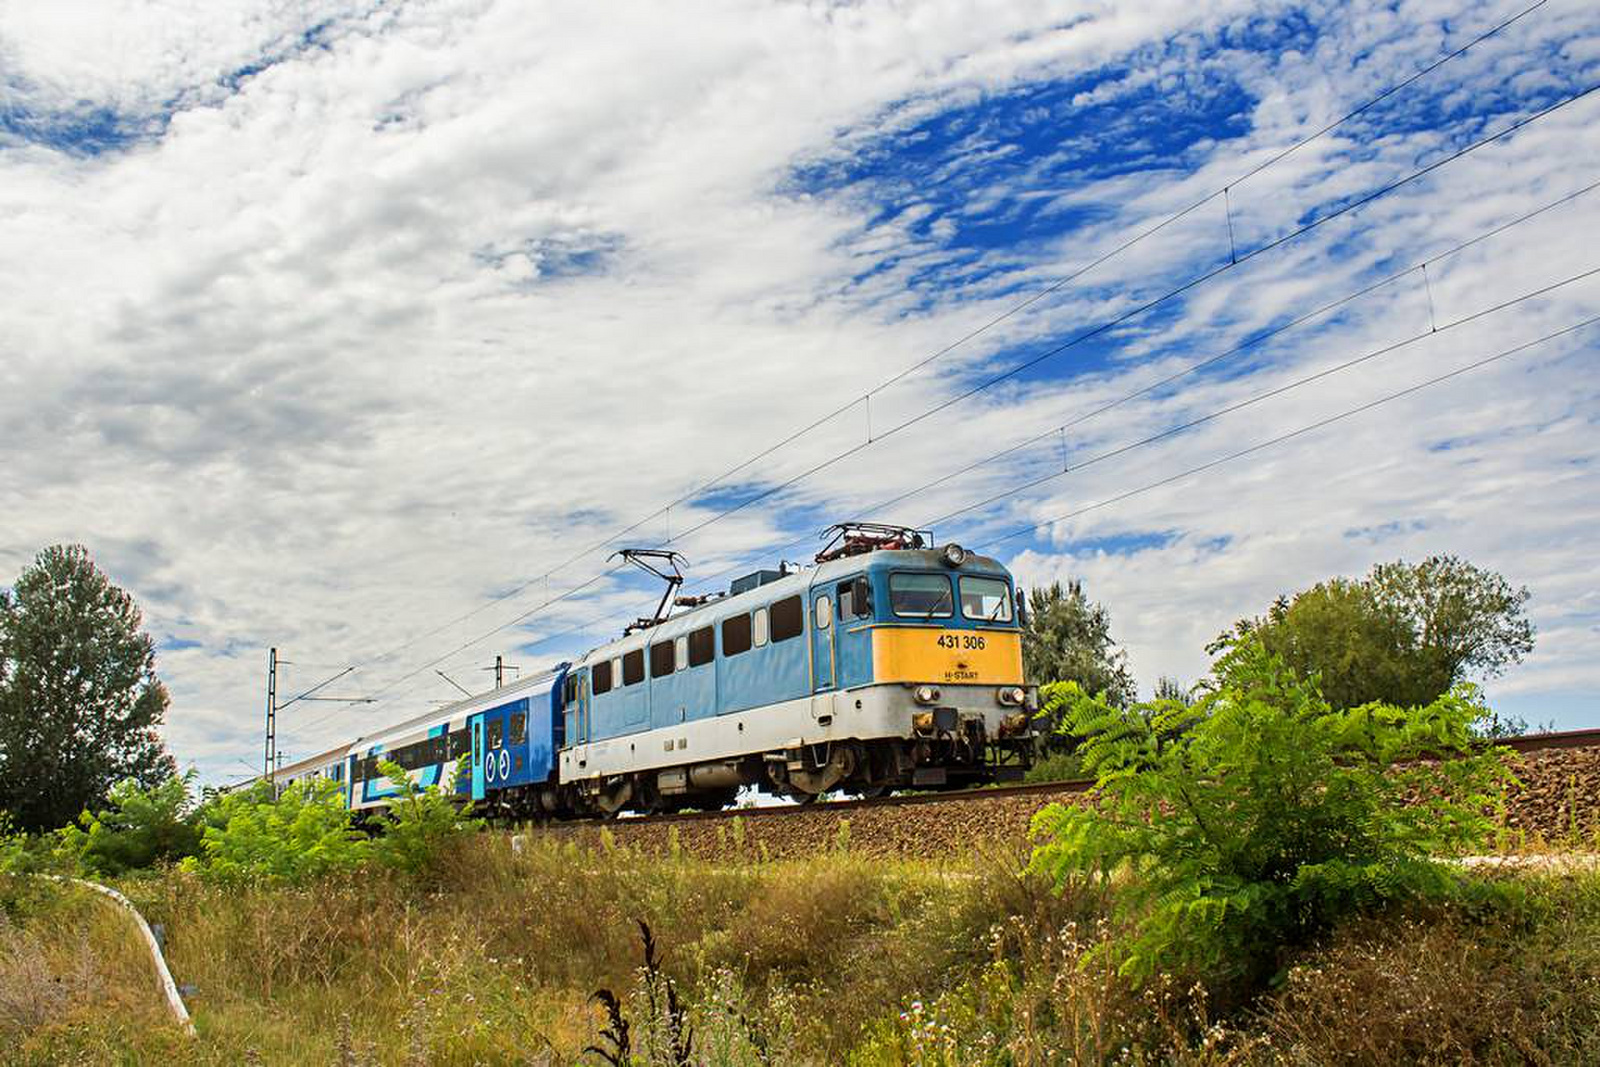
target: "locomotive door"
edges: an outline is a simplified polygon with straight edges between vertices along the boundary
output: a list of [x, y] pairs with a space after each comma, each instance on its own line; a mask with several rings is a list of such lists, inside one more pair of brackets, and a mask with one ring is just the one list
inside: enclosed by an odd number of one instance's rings
[[837, 660], [836, 637], [837, 629], [833, 624], [833, 612], [832, 599], [827, 589], [814, 591], [812, 598], [811, 653], [813, 692], [822, 692], [834, 689], [837, 683]]
[[476, 801], [485, 799], [485, 732], [483, 715], [479, 714], [472, 717], [470, 721], [471, 743], [471, 799]]

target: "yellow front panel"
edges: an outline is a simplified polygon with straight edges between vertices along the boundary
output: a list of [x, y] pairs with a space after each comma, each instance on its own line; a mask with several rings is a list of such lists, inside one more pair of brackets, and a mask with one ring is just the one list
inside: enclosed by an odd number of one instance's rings
[[930, 627], [879, 627], [873, 629], [874, 680], [879, 683], [897, 682], [966, 684], [1021, 685], [1023, 678], [1021, 635], [1018, 631], [941, 629]]

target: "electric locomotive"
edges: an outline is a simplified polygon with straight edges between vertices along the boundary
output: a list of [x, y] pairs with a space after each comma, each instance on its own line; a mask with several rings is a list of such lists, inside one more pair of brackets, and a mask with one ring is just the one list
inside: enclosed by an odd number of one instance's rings
[[676, 600], [677, 613], [666, 612], [682, 577], [675, 554], [653, 550], [625, 554], [669, 583], [656, 617], [637, 621], [618, 639], [544, 673], [441, 709], [285, 769], [279, 778], [334, 777], [355, 810], [381, 805], [394, 791], [377, 764], [392, 759], [423, 785], [454, 780], [457, 794], [491, 811], [519, 817], [604, 816], [726, 806], [747, 786], [805, 803], [834, 790], [869, 796], [900, 788], [952, 788], [1020, 778], [1031, 761], [1037, 694], [1023, 679], [1021, 644], [1024, 602], [1003, 565], [952, 544], [935, 549], [924, 531], [860, 523], [840, 525], [813, 567], [757, 571], [734, 581], [726, 594]]

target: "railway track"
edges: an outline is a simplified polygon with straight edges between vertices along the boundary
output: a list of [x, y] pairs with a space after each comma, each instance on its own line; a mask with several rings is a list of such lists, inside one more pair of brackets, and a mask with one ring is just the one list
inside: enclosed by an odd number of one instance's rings
[[[859, 810], [972, 801], [998, 801], [1031, 795], [1061, 795], [1085, 792], [1093, 786], [1093, 779], [1070, 780], [931, 792], [895, 794], [881, 797], [821, 801], [811, 804], [789, 804], [676, 813], [622, 818], [609, 825], [624, 827], [714, 821], [734, 818], [762, 820], [801, 817], [821, 812], [843, 815]], [[1520, 753], [1550, 750], [1600, 748], [1600, 729], [1581, 730], [1533, 734], [1498, 740], [1498, 744]]]

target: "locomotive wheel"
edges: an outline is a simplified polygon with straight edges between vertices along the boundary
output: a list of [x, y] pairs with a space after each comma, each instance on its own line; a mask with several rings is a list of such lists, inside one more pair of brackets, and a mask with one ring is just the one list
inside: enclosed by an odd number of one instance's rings
[[876, 799], [884, 796], [888, 794], [890, 790], [888, 785], [884, 784], [880, 784], [862, 787], [854, 791], [854, 795], [861, 799]]

